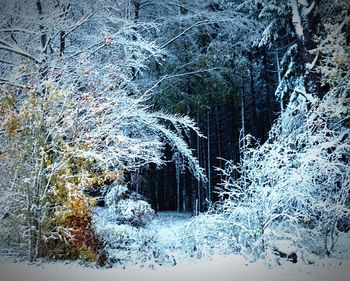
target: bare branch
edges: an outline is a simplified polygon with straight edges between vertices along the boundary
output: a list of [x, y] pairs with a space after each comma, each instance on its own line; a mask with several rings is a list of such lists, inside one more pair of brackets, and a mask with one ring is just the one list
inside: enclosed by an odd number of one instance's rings
[[10, 65], [14, 65], [14, 63], [12, 62], [0, 59], [0, 63], [9, 64]]
[[32, 60], [36, 63], [40, 63], [40, 61], [30, 54], [26, 52], [15, 46], [0, 44], [0, 49], [1, 49], [23, 56]]
[[78, 28], [89, 20], [95, 13], [92, 13], [88, 15], [83, 17], [79, 20], [78, 21], [77, 23], [70, 28], [70, 30], [66, 31], [65, 35], [63, 37], [65, 38], [66, 37]]
[[195, 23], [189, 27], [187, 28], [176, 36], [164, 44], [160, 46], [161, 51], [163, 49], [181, 37], [194, 28], [198, 26], [205, 25], [213, 23], [217, 22], [216, 21], [208, 20], [204, 20]]
[[7, 29], [0, 29], [0, 33], [10, 33], [19, 32], [31, 34], [35, 35], [39, 35], [39, 33], [31, 30], [20, 28], [9, 28]]

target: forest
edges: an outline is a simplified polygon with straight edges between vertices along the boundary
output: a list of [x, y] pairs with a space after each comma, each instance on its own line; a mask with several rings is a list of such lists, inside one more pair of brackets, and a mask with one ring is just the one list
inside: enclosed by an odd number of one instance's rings
[[350, 260], [350, 3], [346, 0], [73, 0], [0, 0], [0, 256], [4, 259], [34, 262], [67, 260], [104, 267], [141, 265], [174, 266], [184, 261], [202, 260], [213, 256], [239, 255], [250, 261], [263, 260], [271, 264], [294, 263], [314, 264], [321, 259]]

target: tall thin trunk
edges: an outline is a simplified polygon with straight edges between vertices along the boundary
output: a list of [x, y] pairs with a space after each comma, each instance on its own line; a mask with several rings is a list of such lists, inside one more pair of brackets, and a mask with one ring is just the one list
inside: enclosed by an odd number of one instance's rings
[[257, 121], [257, 113], [256, 98], [254, 86], [254, 76], [253, 71], [254, 73], [253, 60], [254, 60], [252, 51], [249, 54], [250, 65], [249, 63], [250, 81], [250, 96], [252, 100], [252, 108], [252, 130], [253, 134], [255, 137], [259, 137], [259, 133]]
[[176, 172], [176, 176], [177, 192], [177, 212], [180, 212], [180, 165], [178, 161], [175, 162]]
[[[201, 152], [202, 156], [202, 166], [207, 168], [207, 155], [205, 146], [205, 142], [204, 140], [201, 142], [202, 146]], [[201, 198], [200, 202], [202, 211], [204, 208], [204, 203], [207, 197], [207, 185], [204, 185], [205, 190], [203, 190], [203, 191], [200, 198]]]
[[[60, 56], [62, 56], [65, 50], [66, 30], [61, 30], [60, 33], [60, 49], [59, 47]], [[68, 5], [63, 7], [63, 12], [61, 17], [64, 19], [66, 19], [70, 8], [70, 2]]]
[[131, 18], [131, 0], [128, 0], [127, 2], [126, 13], [126, 17], [129, 21]]
[[45, 79], [47, 75], [48, 71], [47, 62], [47, 56], [46, 58], [47, 52], [47, 35], [44, 29], [44, 25], [42, 24], [43, 20], [43, 11], [42, 4], [41, 0], [37, 0], [37, 2], [36, 2], [39, 18], [40, 23], [39, 26], [41, 34], [40, 38], [41, 42], [42, 51], [44, 55], [43, 59], [41, 61], [40, 73], [41, 79]]
[[[41, 41], [41, 46], [45, 54], [47, 51], [46, 45], [47, 41], [47, 36], [45, 32], [43, 32], [44, 28], [44, 26], [40, 23], [39, 27], [41, 32], [42, 33], [40, 37]], [[39, 0], [37, 0], [37, 3], [36, 3], [38, 11], [39, 19], [41, 23], [43, 20], [43, 13], [42, 2]]]
[[[275, 53], [277, 69], [278, 83], [278, 85], [280, 85], [282, 80], [281, 75], [281, 69], [280, 65], [279, 58], [278, 48], [276, 48]], [[283, 101], [284, 97], [283, 91], [279, 94], [281, 95], [280, 98], [280, 108], [281, 114], [283, 113], [284, 109]]]
[[[136, 37], [137, 29], [137, 25], [139, 21], [140, 12], [141, 6], [141, 2], [139, 1], [134, 1], [134, 15], [133, 19], [134, 27], [133, 26], [134, 33], [132, 36], [132, 40], [135, 41], [137, 41], [137, 35]], [[132, 75], [132, 80], [135, 80], [138, 72], [136, 68], [135, 67], [131, 67]], [[136, 60], [136, 57], [133, 51], [132, 58], [134, 60]]]
[[[241, 71], [241, 96], [240, 94], [241, 102], [241, 134], [240, 139], [241, 137], [240, 144], [241, 142], [242, 146], [240, 149], [241, 155], [242, 160], [243, 158], [243, 163], [245, 163], [246, 155], [246, 141], [245, 122], [245, 83], [243, 75], [243, 71]], [[245, 165], [243, 165], [242, 169], [243, 184], [245, 190], [247, 185], [246, 182], [246, 176]]]
[[186, 191], [186, 173], [184, 173], [183, 176], [183, 181], [182, 196], [182, 211], [185, 212], [187, 211], [186, 202], [187, 198]]
[[290, 0], [292, 11], [294, 28], [297, 35], [297, 43], [301, 60], [300, 62], [304, 69], [304, 86], [307, 93], [317, 96], [321, 99], [325, 93], [325, 90], [322, 86], [320, 72], [313, 69], [317, 65], [318, 55], [312, 52], [317, 48], [317, 42], [315, 39], [315, 35], [317, 32], [317, 23], [318, 21], [315, 14], [316, 6], [319, 5], [319, 1], [307, 1], [303, 1], [307, 3], [300, 4], [300, 1], [296, 0]]
[[[195, 179], [193, 176], [189, 175], [189, 181], [188, 186], [189, 184], [188, 193], [188, 206], [187, 211], [191, 211], [195, 216], [196, 201], [197, 195], [197, 189], [194, 187], [196, 186]], [[189, 136], [189, 147], [194, 148], [194, 136], [192, 132]], [[198, 155], [198, 152], [197, 153]]]
[[245, 148], [246, 144], [245, 135], [246, 137], [245, 128], [245, 84], [243, 76], [243, 73], [241, 73], [241, 93], [240, 97], [241, 101], [241, 124], [242, 136], [241, 134], [243, 148]]
[[60, 51], [60, 56], [62, 56], [64, 52], [65, 48], [65, 37], [66, 33], [65, 31], [61, 31], [60, 34], [60, 48], [59, 53]]
[[267, 121], [265, 125], [265, 136], [266, 138], [266, 133], [270, 128], [272, 125], [272, 105], [271, 96], [269, 88], [269, 81], [268, 68], [267, 63], [268, 65], [267, 58], [266, 50], [264, 47], [263, 62], [263, 68], [264, 66], [263, 75], [264, 83], [266, 95], [265, 97], [266, 99], [265, 103], [266, 105], [266, 121]]
[[211, 154], [210, 156], [211, 151], [210, 140], [211, 140], [210, 135], [210, 111], [208, 108], [207, 113], [207, 156], [208, 174], [208, 193], [207, 198], [210, 203], [211, 201]]
[[[197, 181], [197, 192], [196, 209], [196, 215], [201, 211], [200, 206], [201, 198], [201, 192], [200, 188], [201, 186], [201, 182], [199, 178]], [[199, 163], [201, 164], [201, 159], [200, 146], [200, 142], [201, 140], [197, 133], [197, 155]], [[197, 123], [199, 123], [199, 112], [197, 109]]]
[[[219, 114], [217, 106], [215, 110], [216, 114], [216, 121], [217, 133], [218, 151], [219, 164], [219, 168], [222, 169], [222, 162], [221, 157], [222, 159], [221, 146], [221, 131], [220, 129]], [[222, 173], [220, 173], [220, 178], [222, 181]]]
[[[31, 209], [31, 201], [29, 193], [28, 194], [27, 202], [28, 206], [27, 210], [28, 214], [28, 226], [29, 230], [28, 245], [28, 260], [31, 262], [35, 261], [34, 260], [33, 249], [34, 241], [34, 237], [33, 222], [32, 213], [30, 209]], [[31, 191], [26, 191], [29, 192]]]

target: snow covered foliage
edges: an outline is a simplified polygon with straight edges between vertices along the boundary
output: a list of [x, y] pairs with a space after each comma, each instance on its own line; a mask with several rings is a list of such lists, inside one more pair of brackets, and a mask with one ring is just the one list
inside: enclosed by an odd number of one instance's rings
[[129, 224], [140, 227], [145, 225], [150, 222], [154, 215], [154, 211], [148, 202], [141, 200], [141, 196], [135, 193], [128, 194], [128, 188], [124, 185], [116, 185], [111, 187], [110, 187], [105, 197], [106, 204], [110, 212], [114, 214], [118, 222], [122, 224]]
[[117, 265], [128, 266], [138, 264], [143, 265], [147, 264], [151, 266], [157, 264], [173, 264], [173, 260], [170, 255], [166, 253], [164, 248], [159, 243], [157, 230], [140, 227], [136, 227], [132, 225], [120, 223], [119, 214], [114, 212], [107, 208], [95, 207], [93, 210], [94, 214], [93, 219], [94, 230], [104, 244], [104, 250], [108, 263]]
[[[342, 235], [349, 231], [350, 207], [350, 165], [349, 84], [348, 47], [342, 30], [349, 22], [349, 18], [343, 15], [337, 18], [337, 24], [325, 25], [326, 32], [318, 38], [319, 46], [312, 50], [306, 48], [301, 42], [310, 39], [301, 38], [299, 43], [288, 47], [281, 64], [282, 73], [276, 93], [281, 99], [281, 115], [271, 130], [267, 141], [261, 145], [252, 137], [248, 135], [241, 142], [241, 160], [239, 164], [229, 160], [222, 172], [226, 178], [219, 188], [220, 201], [208, 214], [208, 228], [204, 228], [203, 235], [198, 235], [197, 241], [205, 241], [211, 232], [218, 234], [224, 231], [234, 242], [235, 246], [227, 246], [229, 250], [237, 250], [251, 258], [268, 257], [272, 254], [291, 256], [295, 261], [295, 254], [306, 262], [312, 255], [325, 256], [332, 256], [336, 245]], [[307, 1], [289, 1], [302, 6], [301, 10], [308, 13], [303, 15], [302, 28], [306, 27], [314, 6], [307, 6]], [[199, 217], [194, 220], [193, 225], [199, 227], [203, 220]], [[330, 90], [320, 88], [320, 82]], [[317, 61], [319, 53], [324, 57]], [[322, 10], [317, 9], [317, 13], [322, 14]], [[215, 242], [210, 245], [215, 249]], [[311, 63], [310, 57], [316, 61]]]
[[[296, 0], [174, 1], [148, 0], [120, 1], [83, 1], [71, 0], [49, 1], [2, 1], [0, 21], [0, 246], [31, 260], [43, 256], [62, 258], [93, 260], [104, 259], [104, 251], [109, 262], [126, 264], [138, 262], [175, 263], [171, 251], [198, 258], [238, 251], [254, 258], [287, 251], [307, 254], [332, 255], [341, 235], [350, 229], [349, 207], [350, 156], [349, 129], [349, 60], [349, 17], [347, 0], [339, 0], [331, 4], [326, 1]], [[144, 173], [138, 191], [148, 194], [157, 208], [168, 208], [173, 204], [161, 204], [174, 196], [178, 210], [192, 210], [197, 214], [209, 205], [209, 212], [198, 216], [181, 231], [171, 233], [162, 227], [160, 232], [168, 236], [169, 240], [160, 241], [152, 221], [156, 216], [149, 203], [137, 193], [133, 193], [126, 187], [133, 186], [133, 173]], [[235, 160], [219, 165], [225, 179], [218, 190], [220, 201], [212, 206], [212, 186], [220, 179], [212, 173], [215, 156], [224, 155]], [[171, 159], [176, 164], [167, 171], [173, 171], [176, 184], [167, 178], [146, 174], [145, 170], [150, 167], [150, 171], [166, 164]], [[280, 101], [280, 117], [273, 127], [266, 142], [259, 144], [247, 132], [264, 139], [275, 117], [275, 110], [272, 98], [273, 91]], [[203, 136], [191, 117], [167, 112], [187, 113], [196, 118], [207, 131], [207, 141], [201, 140]], [[233, 138], [240, 120], [243, 138], [240, 143]], [[197, 148], [198, 161], [188, 143]], [[208, 182], [201, 164], [207, 166]], [[241, 116], [233, 114], [241, 105]], [[94, 207], [106, 203], [106, 208]], [[194, 181], [188, 171], [199, 181]]]
[[[251, 144], [251, 138], [247, 136], [246, 145], [242, 149], [245, 156], [239, 166], [227, 161], [227, 168], [223, 171], [226, 179], [220, 189], [220, 193], [223, 201], [220, 207], [221, 214], [228, 223], [227, 229], [231, 232], [237, 246], [243, 251], [258, 257], [265, 252], [274, 248], [277, 240], [289, 240], [302, 252], [311, 253], [319, 255], [331, 255], [338, 238], [349, 228], [343, 226], [348, 224], [350, 216], [350, 183], [350, 151], [349, 126], [344, 110], [344, 96], [340, 100], [330, 92], [323, 100], [315, 103], [310, 111], [287, 116], [282, 115], [286, 120], [280, 120], [273, 126], [268, 141], [261, 146], [255, 147]], [[233, 178], [234, 170], [240, 174], [240, 179]]]
[[125, 199], [119, 201], [116, 206], [116, 211], [118, 218], [118, 220], [124, 223], [129, 223], [135, 226], [142, 226], [146, 224], [151, 220], [153, 215], [154, 215], [154, 212], [150, 206], [146, 201], [141, 200], [135, 201], [131, 199]]
[[236, 230], [232, 226], [228, 220], [222, 214], [211, 209], [209, 212], [200, 214], [189, 221], [182, 230], [182, 251], [192, 258], [199, 259], [204, 258], [202, 259], [208, 258], [214, 255], [226, 255], [232, 253], [238, 253], [240, 249], [237, 244], [235, 239], [233, 239]]
[[[2, 14], [4, 25], [0, 31], [1, 81], [0, 122], [1, 156], [0, 182], [1, 191], [1, 241], [10, 242], [10, 248], [19, 246], [21, 255], [26, 251], [30, 260], [48, 254], [48, 241], [57, 239], [65, 242], [76, 238], [72, 232], [83, 212], [86, 224], [83, 228], [90, 229], [91, 224], [89, 207], [94, 204], [87, 195], [88, 191], [115, 181], [122, 181], [124, 172], [135, 170], [149, 163], [164, 164], [163, 149], [166, 143], [181, 155], [194, 176], [205, 180], [204, 172], [185, 140], [185, 135], [192, 131], [200, 134], [193, 120], [188, 117], [153, 111], [147, 103], [152, 95], [153, 87], [148, 89], [137, 83], [134, 75], [145, 69], [146, 61], [161, 57], [161, 50], [152, 42], [140, 35], [147, 29], [130, 20], [122, 18], [116, 9], [110, 10], [107, 3], [101, 7], [90, 1], [81, 5], [73, 1], [61, 1], [56, 5], [50, 2], [6, 1], [1, 9], [15, 12]], [[122, 201], [120, 212], [126, 214], [136, 211], [143, 219], [134, 223], [143, 224], [152, 212], [146, 202]], [[78, 204], [77, 208], [68, 208], [73, 204]]]
[[[92, 95], [78, 95], [72, 88], [70, 92], [59, 91], [59, 87], [48, 82], [40, 87], [46, 94], [42, 96], [36, 91], [30, 91], [24, 96], [8, 92], [9, 98], [4, 101], [1, 118], [4, 158], [9, 167], [13, 166], [14, 173], [9, 177], [2, 177], [3, 194], [12, 199], [6, 201], [6, 205], [16, 209], [9, 218], [5, 213], [2, 218], [14, 219], [18, 222], [19, 217], [24, 219], [10, 228], [5, 236], [11, 238], [11, 232], [20, 233], [22, 243], [28, 239], [28, 232], [16, 228], [26, 227], [28, 220], [36, 226], [31, 229], [29, 236], [41, 241], [42, 229], [47, 223], [52, 207], [49, 199], [51, 194], [55, 195], [57, 184], [72, 184], [81, 191], [88, 189], [94, 181], [90, 174], [94, 170], [101, 170], [108, 174], [118, 173], [124, 169], [134, 169], [142, 165], [153, 162], [159, 165], [163, 163], [162, 154], [163, 144], [166, 140], [182, 155], [195, 175], [204, 178], [203, 172], [181, 135], [182, 128], [197, 130], [192, 120], [185, 117], [150, 112], [141, 102], [140, 98], [132, 98], [116, 93], [114, 97], [98, 95], [95, 99]], [[123, 205], [118, 206], [120, 213], [135, 212], [142, 217], [142, 221], [133, 221], [142, 225], [151, 212], [146, 203], [139, 202], [132, 206], [129, 201], [122, 201]], [[175, 132], [168, 128], [165, 122], [172, 124], [179, 130]], [[83, 164], [69, 167], [77, 161]], [[31, 244], [27, 247], [36, 247], [37, 243]], [[16, 102], [17, 109], [10, 106]], [[46, 235], [51, 236], [50, 230]], [[85, 161], [90, 163], [87, 167]], [[6, 174], [6, 169], [1, 170]]]
[[[320, 38], [321, 45], [312, 53], [321, 52], [323, 56], [316, 69], [322, 74], [322, 83], [329, 86], [329, 91], [320, 99], [314, 91], [308, 91], [302, 79], [286, 86], [291, 92], [289, 103], [271, 130], [267, 141], [261, 145], [248, 134], [241, 147], [242, 156], [239, 165], [229, 160], [222, 172], [226, 179], [219, 188], [220, 202], [210, 210], [203, 233], [198, 232], [197, 239], [199, 245], [205, 245], [204, 241], [213, 233], [213, 242], [219, 233], [224, 233], [234, 245], [227, 245], [227, 251], [239, 251], [246, 256], [255, 259], [261, 257], [276, 260], [276, 256], [290, 256], [291, 260], [312, 261], [316, 255], [320, 257], [339, 255], [334, 250], [344, 234], [349, 232], [350, 212], [350, 163], [349, 82], [348, 47], [341, 29], [348, 20], [348, 18], [331, 27], [331, 32]], [[194, 229], [201, 226], [203, 219], [199, 216], [192, 224]], [[217, 247], [214, 242], [210, 244], [212, 251]], [[293, 63], [289, 53], [286, 59]]]
[[154, 216], [154, 212], [149, 203], [143, 200], [141, 195], [129, 191], [126, 185], [116, 184], [104, 187], [104, 200], [107, 207], [93, 207], [93, 220], [92, 224], [94, 231], [103, 244], [103, 251], [106, 257], [106, 261], [111, 264], [116, 264], [129, 265], [138, 263], [143, 264], [149, 262], [164, 262], [161, 249], [158, 246], [156, 233], [144, 228], [151, 220]]
[[114, 212], [116, 203], [123, 199], [125, 199], [127, 196], [128, 189], [126, 185], [116, 185], [111, 187], [106, 191], [105, 200], [107, 206], [110, 210], [110, 211]]

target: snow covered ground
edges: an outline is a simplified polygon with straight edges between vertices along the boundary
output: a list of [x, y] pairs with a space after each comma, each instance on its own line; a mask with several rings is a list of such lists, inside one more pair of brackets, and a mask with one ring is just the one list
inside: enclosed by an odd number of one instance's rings
[[[306, 265], [300, 262], [293, 264], [284, 260], [280, 266], [268, 266], [263, 260], [251, 263], [239, 255], [219, 256], [214, 256], [210, 259], [186, 259], [184, 254], [180, 252], [184, 225], [191, 217], [191, 213], [160, 212], [145, 229], [142, 237], [148, 233], [156, 233], [157, 248], [153, 245], [150, 249], [160, 248], [166, 253], [171, 253], [176, 261], [176, 265], [172, 267], [172, 263], [141, 263], [124, 267], [118, 266], [111, 268], [98, 268], [91, 266], [87, 266], [77, 262], [44, 262], [33, 264], [6, 262], [0, 263], [0, 281], [35, 281], [48, 280], [52, 281], [61, 280], [68, 281], [72, 280], [95, 281], [111, 280], [134, 281], [140, 280], [145, 281], [150, 280], [155, 281], [159, 280], [176, 281], [182, 280], [201, 281], [249, 280], [270, 281], [298, 280], [313, 281], [350, 281], [350, 260], [346, 258], [342, 261], [334, 259], [315, 260], [314, 265]], [[112, 231], [114, 222], [102, 208], [99, 215], [105, 215], [104, 223], [106, 228]], [[337, 249], [345, 254], [350, 252], [347, 244], [345, 244], [347, 240]], [[131, 250], [129, 260], [137, 257], [138, 251]]]
[[191, 213], [180, 213], [169, 211], [165, 212], [159, 212], [152, 221], [146, 228], [157, 233], [157, 238], [159, 245], [165, 252], [170, 253], [174, 258], [176, 262], [185, 258], [184, 254], [181, 250], [181, 243], [184, 230], [185, 223], [191, 219]]
[[127, 266], [138, 264], [143, 264], [152, 267], [156, 265], [174, 265], [188, 258], [188, 254], [184, 252], [183, 248], [181, 244], [183, 239], [185, 223], [191, 219], [191, 213], [161, 212], [155, 215], [151, 222], [144, 227], [139, 228], [126, 224], [118, 224], [114, 214], [107, 208], [96, 207], [94, 210], [94, 224], [96, 232], [106, 244], [105, 248], [109, 257], [109, 261], [116, 265]]
[[310, 265], [294, 264], [287, 262], [280, 266], [269, 269], [262, 262], [250, 263], [240, 256], [236, 255], [225, 257], [215, 257], [211, 260], [205, 260], [184, 264], [180, 264], [173, 267], [169, 266], [157, 267], [153, 269], [137, 266], [130, 267], [125, 269], [117, 268], [103, 269], [93, 268], [89, 268], [73, 263], [69, 264], [57, 263], [50, 263], [38, 265], [30, 265], [22, 263], [12, 263], [0, 265], [0, 281], [39, 281], [43, 280], [58, 281], [68, 281], [73, 280], [94, 281], [113, 280], [134, 281], [141, 280], [146, 281], [150, 280], [155, 281], [161, 280], [174, 281], [184, 280], [201, 281], [227, 281], [241, 280], [278, 281], [284, 281], [288, 280], [293, 281], [299, 280], [310, 281], [349, 281], [350, 277], [350, 262], [344, 262], [341, 264], [337, 261], [329, 260], [329, 265], [325, 264], [321, 265]]
[[179, 213], [171, 211], [167, 211], [165, 212], [161, 212], [157, 213], [154, 219], [145, 227], [151, 230], [155, 230], [157, 231], [160, 242], [166, 246], [170, 243], [178, 243], [179, 235], [181, 235], [181, 231], [185, 223], [189, 221], [191, 217], [191, 213]]

